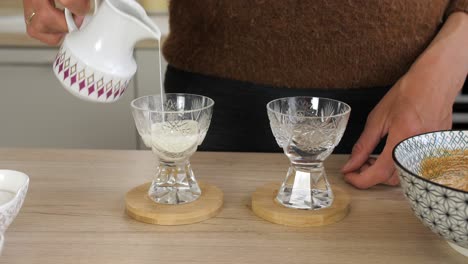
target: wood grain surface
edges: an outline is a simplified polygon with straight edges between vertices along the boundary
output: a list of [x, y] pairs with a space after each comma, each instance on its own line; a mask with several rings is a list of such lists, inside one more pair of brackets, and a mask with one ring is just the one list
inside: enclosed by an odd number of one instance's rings
[[129, 216], [141, 222], [159, 225], [181, 225], [192, 224], [200, 222], [216, 216], [222, 210], [223, 200], [223, 192], [217, 187], [211, 184], [198, 181], [202, 194], [198, 199], [190, 203], [175, 205], [157, 204], [150, 199], [148, 195], [148, 191], [151, 185], [151, 182], [137, 186], [127, 192], [125, 197], [126, 211]]
[[438, 263], [467, 263], [467, 259], [450, 248], [447, 243], [422, 225], [413, 214], [400, 189], [381, 186], [367, 190], [357, 190], [344, 183], [339, 170], [346, 160], [347, 156], [331, 156], [325, 164], [332, 185], [341, 186], [351, 197], [351, 211], [345, 219], [335, 224], [322, 227], [308, 228], [289, 227], [270, 223], [255, 216], [250, 209], [250, 198], [256, 188], [268, 182], [281, 181], [287, 172], [288, 160], [283, 154], [229, 153], [197, 152], [191, 160], [197, 178], [218, 186], [224, 193], [224, 208], [216, 217], [198, 224], [179, 226], [161, 226], [146, 224], [133, 220], [125, 214], [124, 196], [128, 190], [151, 179], [155, 163], [151, 153], [147, 151], [61, 150], [19, 149], [0, 149], [0, 168], [21, 170], [31, 176], [30, 189], [21, 212], [6, 233], [6, 242], [0, 264], [45, 263], [49, 264], [78, 263], [166, 263], [170, 264], [181, 263], [219, 264], [228, 263], [315, 263]]

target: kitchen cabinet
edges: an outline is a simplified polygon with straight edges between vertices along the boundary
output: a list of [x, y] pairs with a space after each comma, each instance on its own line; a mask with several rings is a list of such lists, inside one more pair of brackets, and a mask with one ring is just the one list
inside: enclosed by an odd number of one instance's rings
[[97, 104], [83, 101], [73, 96], [64, 90], [54, 75], [51, 66], [58, 48], [0, 48], [0, 78], [1, 82], [0, 105], [0, 147], [36, 147], [59, 148], [91, 148], [114, 149], [135, 149], [140, 147], [138, 135], [134, 125], [130, 107], [130, 101], [139, 96], [158, 92], [159, 84], [159, 74], [158, 53], [156, 49], [143, 49], [134, 51], [139, 69], [132, 82], [122, 98], [118, 102], [110, 104]]
[[[157, 93], [159, 85], [159, 69], [157, 45], [155, 41], [143, 41], [138, 44], [135, 50], [135, 56], [138, 66], [138, 70], [125, 94], [118, 102], [110, 104], [96, 104], [80, 100], [64, 90], [52, 72], [52, 64], [57, 52], [57, 47], [49, 47], [27, 36], [23, 18], [22, 1], [18, 0], [1, 0], [0, 6], [0, 147], [80, 148], [121, 149], [136, 149], [142, 147], [131, 113], [130, 102], [135, 98], [143, 95]], [[169, 34], [168, 15], [164, 12], [149, 16], [160, 29], [164, 39]], [[165, 66], [161, 69], [165, 72]]]
[[0, 3], [0, 14], [9, 14], [13, 11], [15, 11], [19, 10], [23, 8], [23, 4], [21, 0], [1, 0]]

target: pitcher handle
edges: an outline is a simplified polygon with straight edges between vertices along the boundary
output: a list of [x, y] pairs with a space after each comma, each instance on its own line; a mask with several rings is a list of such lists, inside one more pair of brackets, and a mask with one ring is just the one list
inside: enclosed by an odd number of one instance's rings
[[[67, 25], [69, 33], [70, 32], [76, 31], [79, 29], [75, 23], [73, 16], [73, 15], [66, 7], [64, 11], [64, 12]], [[95, 15], [97, 13], [98, 7], [100, 3], [100, 0], [94, 0], [94, 11], [93, 15]]]

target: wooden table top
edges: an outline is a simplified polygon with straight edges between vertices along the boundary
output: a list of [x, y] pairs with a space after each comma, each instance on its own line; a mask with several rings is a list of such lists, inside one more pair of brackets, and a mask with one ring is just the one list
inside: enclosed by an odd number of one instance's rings
[[328, 226], [316, 228], [294, 228], [272, 224], [256, 217], [249, 208], [250, 195], [257, 187], [269, 182], [283, 180], [289, 162], [283, 154], [237, 153], [220, 153], [198, 152], [191, 159], [197, 178], [215, 184], [225, 192], [225, 207], [217, 217], [198, 224], [179, 226], [158, 226], [141, 223], [130, 219], [124, 212], [124, 194], [133, 187], [151, 180], [154, 167], [153, 155], [148, 151], [5, 149], [0, 149], [0, 168], [23, 171], [30, 176], [30, 188], [24, 205], [15, 221], [6, 232], [6, 243], [0, 263], [45, 263], [49, 264], [78, 263], [204, 263], [368, 263], [467, 263], [467, 259], [451, 249], [447, 243], [422, 225], [413, 214], [400, 189], [380, 186], [370, 190], [360, 191], [345, 184], [338, 170], [348, 157], [340, 155], [331, 156], [325, 165], [332, 184], [342, 186], [348, 191], [352, 198], [350, 214], [341, 222]]

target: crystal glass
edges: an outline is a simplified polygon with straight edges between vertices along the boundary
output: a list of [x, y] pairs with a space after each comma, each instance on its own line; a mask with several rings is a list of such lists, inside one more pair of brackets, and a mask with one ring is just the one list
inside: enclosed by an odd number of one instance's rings
[[145, 145], [151, 149], [158, 159], [158, 163], [152, 184], [148, 192], [149, 197], [155, 202], [163, 204], [179, 204], [192, 202], [201, 195], [201, 191], [196, 180], [188, 158], [195, 152], [204, 139], [210, 124], [214, 103], [212, 99], [200, 95], [184, 94], [165, 94], [164, 96], [158, 95], [144, 96], [136, 99], [131, 102], [133, 116], [138, 131]]
[[299, 209], [308, 209], [312, 210], [329, 207], [333, 202], [333, 193], [329, 183], [322, 163], [332, 152], [343, 136], [351, 110], [350, 106], [345, 103], [331, 99], [315, 97], [290, 97], [273, 100], [266, 105], [271, 128], [278, 144], [284, 151], [291, 163], [285, 179], [276, 197], [277, 202], [287, 207]]

